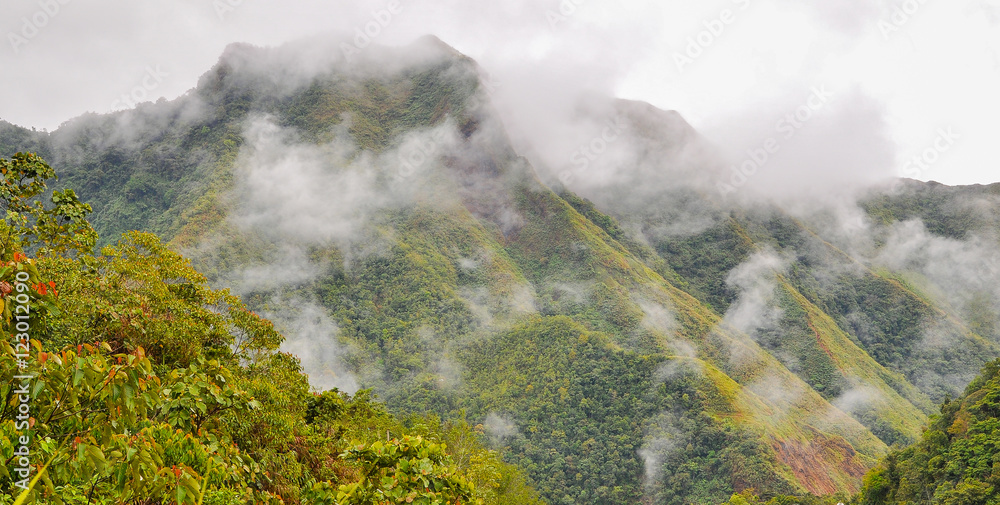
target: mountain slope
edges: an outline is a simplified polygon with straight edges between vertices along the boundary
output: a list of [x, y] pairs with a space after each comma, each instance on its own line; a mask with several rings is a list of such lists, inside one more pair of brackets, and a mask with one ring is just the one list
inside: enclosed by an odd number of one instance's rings
[[940, 414], [927, 429], [918, 443], [911, 447], [893, 452], [865, 478], [865, 484], [858, 501], [865, 504], [909, 503], [946, 503], [979, 504], [995, 503], [1000, 494], [997, 490], [998, 480], [997, 461], [1000, 450], [998, 446], [998, 416], [1000, 412], [1000, 361], [988, 364], [960, 398], [946, 402], [941, 407]]
[[[978, 325], [965, 325], [966, 311], [924, 293], [920, 278], [905, 268], [878, 267], [823, 226], [767, 204], [731, 205], [698, 188], [712, 170], [682, 166], [666, 175], [647, 167], [702, 148], [698, 136], [678, 115], [633, 102], [608, 100], [624, 132], [647, 158], [617, 166], [617, 186], [596, 188], [579, 174], [581, 196], [546, 178], [514, 149], [479, 80], [477, 65], [434, 38], [401, 49], [370, 48], [359, 61], [341, 61], [335, 42], [314, 40], [271, 50], [234, 44], [192, 92], [178, 99], [109, 115], [78, 117], [49, 135], [0, 124], [0, 149], [35, 149], [63, 170], [62, 182], [95, 207], [94, 224], [106, 241], [132, 227], [164, 234], [219, 286], [231, 286], [285, 330], [317, 387], [371, 387], [398, 413], [430, 411], [448, 419], [466, 414], [530, 476], [549, 503], [714, 503], [750, 487], [764, 494], [853, 492], [890, 444], [916, 441], [933, 403], [999, 351], [987, 317]], [[940, 211], [909, 205], [906, 195], [871, 199], [866, 211], [891, 227], [897, 218]], [[660, 182], [680, 176], [695, 183], [681, 187]], [[884, 245], [895, 239], [887, 227], [877, 239]], [[932, 345], [927, 328], [951, 345]]]

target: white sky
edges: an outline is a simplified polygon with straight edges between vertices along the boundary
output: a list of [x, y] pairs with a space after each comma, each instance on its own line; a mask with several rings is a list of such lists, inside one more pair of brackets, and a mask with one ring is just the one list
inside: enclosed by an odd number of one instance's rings
[[[804, 104], [814, 86], [822, 86], [835, 95], [861, 94], [877, 103], [897, 152], [896, 173], [952, 184], [1000, 182], [1000, 93], [1000, 0], [670, 0], [660, 1], [592, 0], [401, 0], [402, 9], [375, 38], [376, 43], [401, 44], [430, 32], [477, 60], [496, 75], [496, 86], [515, 89], [533, 85], [534, 72], [557, 72], [561, 79], [539, 81], [537, 85], [598, 89], [681, 112], [695, 127], [709, 135], [750, 114], [770, 122], [790, 113], [786, 103]], [[250, 0], [180, 0], [140, 2], [124, 0], [4, 0], [0, 7], [0, 118], [17, 124], [50, 129], [86, 111], [107, 112], [118, 106], [119, 97], [145, 82], [153, 84], [148, 99], [175, 98], [193, 87], [231, 41], [271, 45], [322, 32], [352, 33], [372, 19], [372, 11], [385, 8], [388, 1]], [[682, 72], [674, 60], [707, 25], [722, 17], [725, 9], [732, 11], [719, 35], [712, 39]], [[906, 160], [934, 146], [942, 128], [960, 137], [928, 167], [906, 166]], [[893, 25], [893, 9], [905, 6], [915, 13]], [[161, 80], [146, 78], [147, 68], [159, 69]], [[25, 17], [41, 21], [25, 31]], [[553, 27], [552, 15], [566, 13]], [[886, 22], [895, 29], [886, 40]]]

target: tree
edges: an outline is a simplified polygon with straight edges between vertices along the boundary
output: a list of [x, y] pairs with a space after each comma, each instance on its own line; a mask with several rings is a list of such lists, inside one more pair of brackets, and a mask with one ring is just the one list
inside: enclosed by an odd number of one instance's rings
[[[231, 292], [210, 288], [206, 278], [152, 234], [133, 231], [95, 257], [88, 247], [87, 207], [76, 206], [71, 192], [56, 193], [51, 209], [36, 203], [52, 170], [34, 155], [19, 155], [0, 167], [7, 179], [0, 187], [0, 201], [9, 216], [0, 226], [0, 308], [0, 332], [17, 336], [14, 345], [0, 341], [0, 503], [8, 503], [16, 494], [31, 504], [232, 504], [365, 503], [362, 497], [396, 497], [426, 504], [479, 503], [465, 470], [453, 465], [444, 444], [407, 436], [387, 444], [376, 440], [389, 431], [402, 434], [408, 430], [365, 390], [352, 396], [336, 391], [313, 393], [296, 357], [278, 351], [282, 338], [270, 322], [256, 314]], [[470, 473], [503, 466], [498, 454], [467, 442], [462, 456]], [[483, 487], [497, 502], [525, 491], [517, 473]], [[29, 483], [14, 469], [21, 446], [30, 446], [32, 474], [41, 478]], [[18, 410], [25, 401], [31, 404], [28, 415]], [[15, 376], [32, 376], [28, 384]]]
[[15, 253], [36, 247], [40, 256], [75, 251], [79, 253], [89, 252], [96, 244], [97, 234], [85, 217], [92, 212], [91, 206], [81, 202], [72, 190], [53, 191], [50, 200], [51, 205], [45, 205], [39, 198], [47, 189], [46, 181], [56, 178], [54, 170], [37, 155], [29, 153], [17, 153], [10, 159], [0, 159], [0, 208], [5, 214], [0, 225], [0, 258], [9, 259]]
[[360, 463], [362, 468], [362, 477], [360, 481], [339, 487], [335, 503], [339, 505], [379, 505], [393, 503], [412, 503], [416, 505], [453, 505], [483, 503], [473, 498], [474, 486], [455, 468], [446, 452], [446, 445], [429, 441], [419, 436], [405, 438], [354, 447], [343, 454], [342, 458]]

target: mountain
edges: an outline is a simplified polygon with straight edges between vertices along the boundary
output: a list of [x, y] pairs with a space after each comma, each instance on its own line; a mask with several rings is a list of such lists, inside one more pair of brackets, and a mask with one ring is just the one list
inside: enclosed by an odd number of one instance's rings
[[940, 414], [925, 432], [918, 443], [905, 449], [893, 451], [881, 464], [866, 477], [864, 487], [859, 497], [859, 503], [870, 504], [922, 502], [976, 504], [996, 503], [998, 476], [997, 470], [998, 450], [998, 417], [1000, 410], [997, 401], [1000, 396], [1000, 362], [992, 362], [985, 367], [981, 375], [972, 382], [960, 398], [942, 404]]
[[312, 391], [298, 357], [278, 350], [284, 339], [272, 322], [249, 310], [240, 298], [225, 290], [214, 290], [187, 259], [168, 249], [157, 235], [132, 231], [96, 255], [92, 251], [98, 236], [85, 217], [93, 210], [70, 190], [51, 192], [48, 206], [41, 203], [54, 170], [35, 154], [21, 153], [0, 161], [3, 189], [0, 202], [7, 214], [0, 224], [0, 327], [13, 341], [0, 343], [0, 394], [5, 400], [0, 416], [0, 495], [2, 503], [71, 504], [175, 503], [181, 505], [337, 503], [341, 505], [395, 502], [518, 505], [541, 503], [521, 472], [484, 444], [481, 426], [472, 426], [464, 419], [442, 420], [429, 414], [394, 418], [368, 392]]
[[401, 48], [373, 47], [346, 59], [335, 41], [310, 40], [271, 49], [234, 44], [187, 95], [121, 112], [80, 116], [48, 134], [0, 124], [0, 155], [36, 151], [58, 169], [61, 182], [94, 207], [93, 224], [106, 244], [133, 228], [163, 235], [218, 287], [230, 287], [280, 327], [317, 388], [373, 389], [394, 413], [433, 412], [447, 420], [468, 416], [523, 471], [549, 503], [719, 503], [748, 488], [763, 496], [853, 493], [891, 446], [917, 442], [935, 404], [962, 391], [984, 364], [1000, 356], [996, 255], [1000, 186], [954, 188], [905, 180], [838, 201], [798, 205], [745, 192], [732, 197], [716, 190], [728, 171], [712, 154], [712, 146], [677, 114], [633, 101], [591, 96], [579, 105], [578, 122], [609, 127], [603, 158], [570, 157], [575, 168], [549, 166], [510, 137], [477, 63], [432, 37]]

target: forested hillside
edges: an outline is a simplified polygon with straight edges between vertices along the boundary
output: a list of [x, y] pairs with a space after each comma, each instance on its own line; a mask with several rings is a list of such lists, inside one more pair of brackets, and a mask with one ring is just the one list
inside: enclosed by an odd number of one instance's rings
[[918, 443], [904, 449], [891, 452], [880, 466], [867, 476], [858, 503], [865, 504], [921, 503], [961, 504], [966, 505], [996, 503], [998, 498], [997, 487], [1000, 482], [1000, 406], [1000, 361], [987, 364], [980, 376], [970, 384], [963, 395], [942, 405], [940, 414], [931, 424]]
[[[50, 134], [0, 124], [0, 155], [36, 151], [60, 170], [59, 188], [70, 188], [94, 209], [90, 221], [108, 248], [101, 257], [38, 258], [40, 276], [52, 275], [62, 298], [81, 297], [47, 320], [46, 352], [88, 342], [61, 362], [119, 356], [138, 367], [157, 367], [159, 402], [180, 390], [171, 383], [211, 366], [227, 368], [226, 387], [247, 403], [232, 412], [283, 434], [275, 439], [220, 414], [204, 426], [260, 466], [232, 474], [237, 492], [279, 494], [291, 503], [327, 482], [352, 482], [366, 453], [350, 453], [349, 439], [366, 444], [410, 434], [447, 445], [451, 460], [432, 461], [444, 480], [474, 482], [477, 496], [498, 503], [526, 503], [532, 486], [548, 504], [722, 503], [739, 493], [766, 501], [779, 495], [851, 495], [890, 449], [918, 442], [937, 404], [961, 392], [983, 366], [1000, 356], [997, 244], [1000, 187], [948, 188], [912, 181], [868, 190], [851, 201], [802, 209], [766, 199], [721, 197], [715, 192], [704, 140], [677, 114], [610, 97], [581, 111], [581, 121], [616, 122], [630, 156], [607, 156], [617, 177], [551, 177], [554, 168], [535, 164], [514, 146], [473, 61], [430, 37], [405, 48], [374, 48], [352, 62], [318, 40], [268, 49], [234, 44], [187, 95], [114, 114], [79, 116]], [[158, 283], [153, 302], [118, 293], [139, 274]], [[170, 403], [148, 403], [155, 424], [170, 423]], [[228, 326], [266, 334], [242, 347]], [[190, 474], [193, 487], [207, 469], [189, 462]], [[111, 490], [128, 472], [97, 483]], [[298, 363], [278, 349], [298, 355], [309, 382], [298, 374]], [[268, 449], [247, 452], [257, 438], [265, 437]]]
[[0, 202], [8, 212], [0, 231], [0, 289], [4, 331], [18, 339], [3, 344], [0, 365], [5, 380], [0, 389], [4, 402], [0, 415], [1, 499], [4, 503], [158, 503], [240, 504], [249, 503], [370, 503], [399, 498], [415, 503], [540, 503], [519, 472], [482, 445], [482, 428], [457, 418], [444, 422], [433, 416], [394, 417], [365, 390], [352, 395], [334, 390], [312, 392], [295, 356], [276, 351], [283, 337], [228, 290], [213, 290], [186, 259], [168, 250], [155, 235], [133, 231], [95, 255], [91, 250], [97, 236], [86, 219], [91, 209], [70, 191], [53, 193], [48, 206], [38, 198], [54, 172], [39, 156], [20, 154], [0, 161], [3, 175]]

